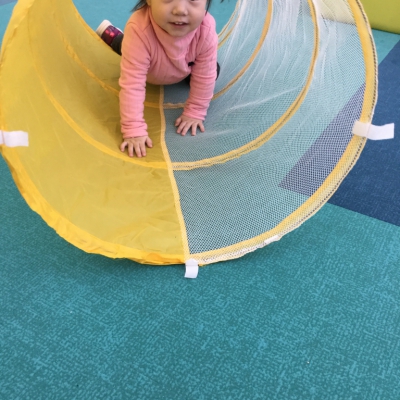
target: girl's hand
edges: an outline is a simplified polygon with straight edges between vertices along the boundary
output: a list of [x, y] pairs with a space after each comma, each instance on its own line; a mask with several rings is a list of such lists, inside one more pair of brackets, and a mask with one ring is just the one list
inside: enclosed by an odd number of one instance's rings
[[177, 128], [177, 133], [182, 135], [183, 137], [187, 133], [190, 128], [191, 130], [191, 135], [194, 136], [196, 135], [197, 128], [199, 128], [201, 132], [204, 132], [205, 130], [202, 120], [191, 118], [184, 115], [182, 115], [175, 121], [175, 125]]
[[149, 136], [139, 136], [141, 137], [130, 138], [124, 139], [121, 145], [120, 144], [120, 149], [123, 153], [127, 147], [129, 157], [133, 157], [135, 153], [138, 158], [145, 157], [146, 155], [146, 144], [150, 149], [152, 146], [152, 141]]

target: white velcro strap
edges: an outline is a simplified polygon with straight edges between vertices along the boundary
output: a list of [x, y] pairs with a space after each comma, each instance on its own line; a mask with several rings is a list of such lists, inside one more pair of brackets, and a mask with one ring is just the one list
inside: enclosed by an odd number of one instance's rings
[[15, 131], [9, 132], [0, 130], [0, 145], [3, 145], [7, 147], [14, 147], [23, 146], [27, 147], [29, 144], [28, 133], [21, 131]]
[[264, 244], [267, 245], [268, 245], [273, 242], [278, 241], [280, 240], [280, 236], [278, 235], [276, 235], [268, 239], [264, 240]]
[[192, 279], [197, 278], [198, 273], [199, 269], [198, 262], [194, 259], [190, 259], [186, 261], [186, 267], [185, 278], [189, 278]]
[[367, 138], [373, 140], [377, 140], [394, 139], [394, 123], [389, 124], [380, 126], [373, 125], [369, 123], [364, 123], [357, 120], [354, 124], [352, 132], [355, 135]]

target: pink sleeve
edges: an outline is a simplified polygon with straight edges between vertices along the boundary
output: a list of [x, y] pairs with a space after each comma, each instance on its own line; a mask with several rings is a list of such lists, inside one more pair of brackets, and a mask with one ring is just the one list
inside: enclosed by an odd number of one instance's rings
[[144, 119], [144, 104], [146, 92], [146, 78], [150, 63], [150, 57], [148, 48], [139, 35], [134, 24], [128, 23], [125, 29], [122, 45], [121, 72], [119, 83], [121, 88], [119, 97], [120, 101], [121, 129], [124, 139], [129, 138], [143, 136], [147, 136], [147, 125]]
[[213, 95], [217, 73], [217, 54], [218, 38], [214, 27], [214, 32], [211, 28], [210, 31], [209, 36], [205, 42], [201, 51], [197, 56], [195, 60], [195, 63], [192, 68], [191, 76], [189, 97], [185, 105], [183, 115], [193, 118], [203, 120], [205, 119], [209, 105]]

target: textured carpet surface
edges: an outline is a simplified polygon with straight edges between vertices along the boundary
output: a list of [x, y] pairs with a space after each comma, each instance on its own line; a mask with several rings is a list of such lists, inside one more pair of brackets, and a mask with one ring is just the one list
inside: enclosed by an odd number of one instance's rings
[[[331, 199], [330, 203], [400, 226], [400, 135], [396, 134], [394, 140], [376, 141], [368, 141], [359, 160], [339, 189]], [[378, 102], [372, 124], [381, 125], [394, 121], [398, 133], [400, 125], [400, 42], [398, 42], [379, 65]]]
[[[357, 176], [354, 180], [338, 198], [348, 198], [345, 208], [329, 204], [299, 228], [276, 243], [237, 260], [201, 268], [198, 280], [184, 280], [182, 266], [160, 267], [142, 266], [126, 260], [118, 261], [83, 253], [60, 238], [25, 203], [15, 186], [5, 162], [0, 158], [0, 399], [8, 399], [364, 399], [400, 399], [400, 290], [400, 228], [378, 216], [363, 215], [359, 203], [373, 203], [389, 216], [391, 207], [398, 207], [393, 179], [381, 183], [374, 172], [367, 193], [358, 196]], [[86, 0], [76, 1], [79, 10], [93, 28], [106, 17], [123, 27], [132, 2], [121, 1], [125, 6], [115, 10], [115, 2], [106, 1], [94, 6]], [[397, 58], [380, 78], [380, 99], [386, 99], [377, 108], [375, 123], [393, 122], [399, 113], [391, 105], [397, 104], [394, 70], [399, 67]], [[400, 36], [375, 32], [382, 69], [396, 54]], [[400, 176], [398, 165], [385, 157], [385, 150], [366, 149], [359, 163], [387, 163], [392, 177]], [[216, 3], [220, 28], [233, 8], [232, 1], [225, 0], [223, 9]], [[0, 5], [0, 33], [4, 31], [13, 4]], [[360, 180], [368, 181], [365, 170]], [[391, 145], [398, 150], [398, 140]]]
[[15, 0], [0, 0], [0, 6], [10, 3], [15, 3]]

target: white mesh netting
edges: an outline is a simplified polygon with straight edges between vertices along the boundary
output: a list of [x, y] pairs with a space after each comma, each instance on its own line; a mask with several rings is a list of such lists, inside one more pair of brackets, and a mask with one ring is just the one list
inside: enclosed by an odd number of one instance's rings
[[[341, 0], [241, 0], [231, 23], [233, 30], [227, 35], [222, 35], [219, 56], [221, 72], [206, 123], [206, 132], [195, 137], [179, 137], [167, 123], [166, 141], [176, 180], [187, 234], [190, 257], [206, 263], [239, 256], [281, 236], [299, 225], [327, 201], [356, 160], [364, 144], [364, 140], [353, 137], [352, 128], [355, 121], [361, 118], [364, 106], [364, 118], [371, 119], [375, 95], [376, 65], [373, 44], [369, 30], [358, 2]], [[178, 88], [166, 88], [165, 96], [167, 121], [177, 117], [180, 111], [170, 105], [185, 99], [187, 89], [183, 85]]]

